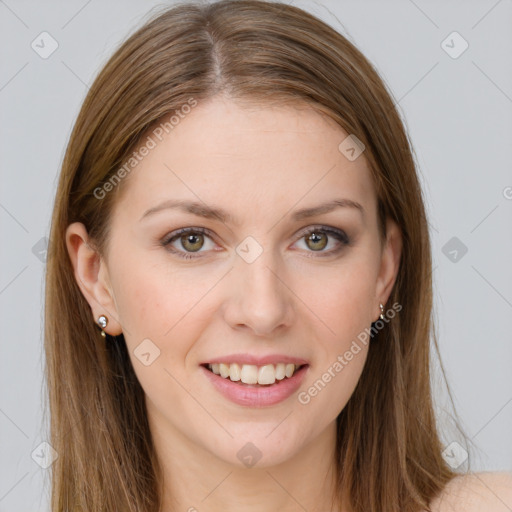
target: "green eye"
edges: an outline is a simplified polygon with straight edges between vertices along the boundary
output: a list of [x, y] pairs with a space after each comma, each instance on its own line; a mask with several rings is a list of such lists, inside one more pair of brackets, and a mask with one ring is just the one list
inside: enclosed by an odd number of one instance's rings
[[201, 234], [190, 234], [181, 235], [180, 240], [181, 244], [184, 249], [191, 252], [196, 252], [202, 248], [204, 244], [204, 236]]
[[[196, 228], [188, 227], [170, 233], [161, 240], [161, 244], [170, 252], [182, 258], [186, 259], [199, 258], [201, 252], [207, 252], [215, 247], [215, 243], [212, 238], [209, 231], [205, 228]], [[302, 248], [306, 253], [307, 256], [331, 256], [340, 252], [346, 246], [350, 245], [350, 240], [344, 232], [335, 228], [324, 226], [312, 226], [302, 232], [296, 244], [300, 242], [304, 244]], [[329, 250], [324, 250], [327, 246]]]
[[314, 231], [316, 232], [311, 232], [308, 236], [304, 237], [306, 243], [308, 247], [314, 251], [322, 250], [326, 247], [328, 242], [328, 238], [327, 234], [320, 232]]
[[[327, 256], [336, 254], [341, 251], [344, 247], [350, 245], [350, 240], [344, 231], [325, 226], [314, 226], [307, 229], [302, 235], [298, 242], [305, 244], [300, 248], [305, 250], [309, 257], [313, 253], [319, 253], [314, 256]], [[330, 246], [327, 250], [323, 250], [328, 246]]]
[[[187, 259], [189, 259], [200, 256], [194, 256], [193, 253], [205, 252], [200, 249], [212, 249], [215, 245], [210, 236], [205, 228], [184, 228], [169, 234], [161, 240], [161, 244], [169, 251], [178, 256]], [[209, 242], [210, 246], [209, 247], [207, 242]]]

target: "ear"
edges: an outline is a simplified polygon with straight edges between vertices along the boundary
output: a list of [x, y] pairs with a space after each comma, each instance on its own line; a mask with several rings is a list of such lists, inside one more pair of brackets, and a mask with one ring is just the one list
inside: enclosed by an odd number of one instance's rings
[[111, 335], [118, 335], [122, 333], [122, 329], [118, 319], [118, 315], [114, 297], [109, 280], [108, 271], [105, 260], [99, 254], [88, 242], [89, 238], [85, 227], [82, 223], [76, 222], [69, 225], [66, 231], [66, 244], [74, 270], [75, 279], [82, 293], [91, 307], [92, 319], [96, 324], [99, 316], [104, 315], [108, 318], [108, 325], [102, 330]]
[[392, 219], [388, 218], [386, 224], [386, 239], [381, 256], [381, 263], [376, 285], [376, 299], [377, 297], [376, 311], [378, 311], [375, 321], [378, 319], [381, 313], [379, 303], [385, 305], [390, 295], [396, 280], [398, 273], [402, 250], [402, 234], [397, 224]]

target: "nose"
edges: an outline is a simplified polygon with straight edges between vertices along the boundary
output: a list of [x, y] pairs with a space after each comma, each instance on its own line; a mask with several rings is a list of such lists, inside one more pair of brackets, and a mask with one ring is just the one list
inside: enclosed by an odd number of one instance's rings
[[293, 293], [287, 281], [282, 263], [273, 258], [270, 252], [264, 251], [253, 263], [248, 263], [241, 258], [237, 257], [233, 269], [230, 273], [228, 297], [224, 306], [224, 319], [233, 329], [250, 331], [255, 335], [263, 337], [270, 336], [279, 330], [283, 330], [292, 324], [295, 310], [294, 306]]

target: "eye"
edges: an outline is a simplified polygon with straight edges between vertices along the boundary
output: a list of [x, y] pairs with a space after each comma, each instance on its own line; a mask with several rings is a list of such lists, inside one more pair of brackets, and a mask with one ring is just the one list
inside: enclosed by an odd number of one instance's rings
[[208, 234], [208, 230], [201, 228], [184, 228], [171, 233], [162, 239], [161, 244], [171, 252], [179, 256], [187, 259], [194, 258], [193, 254], [201, 251], [205, 246], [205, 242], [209, 240], [213, 246], [208, 247], [206, 243], [206, 250], [211, 249], [215, 246], [211, 238]]
[[[350, 241], [347, 235], [342, 231], [337, 229], [324, 226], [314, 226], [301, 233], [301, 238], [297, 242], [303, 242], [308, 253], [311, 252], [322, 253], [319, 255], [325, 256], [337, 253], [345, 246], [349, 245]], [[328, 250], [323, 250], [328, 246]]]
[[[167, 250], [181, 258], [188, 259], [198, 258], [201, 256], [193, 254], [215, 250], [215, 246], [210, 233], [207, 229], [198, 227], [187, 227], [170, 233], [161, 240], [161, 243]], [[296, 243], [303, 242], [307, 253], [318, 253], [318, 256], [327, 256], [339, 253], [346, 246], [350, 244], [348, 236], [342, 231], [335, 228], [324, 226], [311, 226], [299, 234], [300, 238]]]

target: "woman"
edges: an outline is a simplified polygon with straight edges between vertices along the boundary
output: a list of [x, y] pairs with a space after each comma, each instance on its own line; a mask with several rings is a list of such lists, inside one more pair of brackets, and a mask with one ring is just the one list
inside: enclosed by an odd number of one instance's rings
[[286, 4], [228, 0], [208, 5], [185, 3], [157, 15], [120, 46], [95, 81], [84, 103], [68, 145], [56, 198], [48, 259], [45, 344], [51, 415], [51, 443], [59, 456], [52, 466], [52, 511], [293, 510], [355, 512], [474, 510], [499, 510], [512, 505], [509, 474], [458, 476], [444, 461], [433, 412], [428, 370], [432, 299], [430, 242], [422, 195], [407, 137], [386, 87], [363, 55], [341, 35], [306, 12]]

